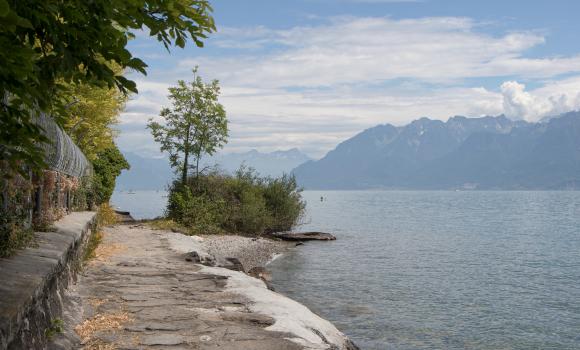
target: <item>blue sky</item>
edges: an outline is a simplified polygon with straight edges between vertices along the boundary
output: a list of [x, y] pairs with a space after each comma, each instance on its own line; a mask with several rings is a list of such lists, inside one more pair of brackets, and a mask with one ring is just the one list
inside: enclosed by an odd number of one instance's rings
[[132, 97], [121, 118], [119, 144], [122, 149], [148, 156], [160, 156], [145, 126], [148, 119], [157, 116], [161, 107], [167, 105], [167, 88], [180, 79], [189, 80], [191, 68], [198, 64], [204, 79], [219, 79], [223, 88], [221, 100], [229, 114], [231, 139], [223, 152], [238, 152], [253, 149], [268, 151], [297, 147], [312, 156], [319, 157], [342, 141], [369, 127], [385, 123], [402, 125], [423, 116], [444, 120], [453, 115], [479, 116], [505, 114], [512, 118], [536, 121], [546, 116], [580, 108], [580, 22], [576, 19], [580, 11], [580, 1], [564, 0], [542, 1], [482, 1], [304, 0], [296, 1], [218, 0], [212, 2], [218, 31], [207, 39], [205, 48], [174, 49], [169, 53], [142, 32], [129, 48], [150, 65], [147, 77], [133, 74], [141, 94]]

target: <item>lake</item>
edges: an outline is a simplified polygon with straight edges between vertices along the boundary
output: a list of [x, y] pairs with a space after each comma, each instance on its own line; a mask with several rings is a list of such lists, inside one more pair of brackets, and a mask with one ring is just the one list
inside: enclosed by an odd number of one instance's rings
[[[306, 191], [307, 211], [299, 230], [318, 230], [335, 233], [337, 241], [308, 243], [277, 259], [268, 267], [272, 270], [275, 289], [297, 300], [334, 323], [364, 349], [580, 349], [580, 192], [563, 192], [325, 191]], [[138, 217], [161, 215], [164, 203], [161, 193], [138, 193], [131, 195], [115, 194], [113, 203], [132, 211]]]
[[132, 216], [137, 220], [144, 219], [152, 219], [163, 215], [167, 202], [167, 192], [163, 190], [156, 191], [152, 190], [148, 191], [135, 191], [131, 192], [125, 191], [115, 191], [112, 196], [111, 200], [111, 204], [115, 207], [122, 210], [130, 211]]

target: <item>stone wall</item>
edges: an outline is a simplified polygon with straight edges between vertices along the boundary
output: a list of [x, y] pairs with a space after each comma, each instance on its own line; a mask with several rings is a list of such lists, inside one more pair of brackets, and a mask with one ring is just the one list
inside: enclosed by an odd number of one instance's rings
[[81, 266], [86, 246], [91, 233], [95, 229], [96, 217], [95, 212], [75, 212], [54, 223], [55, 232], [36, 233], [36, 240], [34, 245], [9, 258], [0, 259], [0, 350], [9, 349], [42, 349], [46, 343], [46, 333], [62, 316], [62, 293], [75, 278]]

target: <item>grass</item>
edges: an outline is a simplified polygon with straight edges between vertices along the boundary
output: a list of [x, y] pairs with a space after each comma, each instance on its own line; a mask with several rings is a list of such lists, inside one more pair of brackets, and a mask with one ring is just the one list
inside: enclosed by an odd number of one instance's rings
[[185, 234], [189, 234], [189, 230], [187, 228], [171, 219], [163, 218], [157, 218], [159, 219], [148, 220], [143, 222], [153, 229], [157, 230], [161, 230], [177, 232]]
[[83, 259], [84, 262], [87, 262], [92, 259], [96, 257], [96, 251], [98, 247], [101, 243], [103, 238], [103, 234], [102, 232], [98, 230], [93, 230], [95, 231], [91, 231], [91, 235], [88, 242]]
[[56, 318], [51, 321], [51, 325], [47, 328], [45, 330], [45, 335], [49, 340], [53, 338], [56, 334], [60, 334], [64, 332], [64, 323], [62, 319]]
[[91, 232], [91, 235], [88, 242], [83, 259], [84, 262], [87, 262], [95, 258], [99, 255], [97, 251], [103, 239], [103, 235], [102, 228], [108, 226], [116, 224], [118, 220], [113, 208], [108, 204], [103, 204], [99, 206], [97, 213], [96, 226]]
[[97, 214], [97, 226], [99, 227], [103, 227], [113, 225], [119, 222], [116, 214], [113, 208], [107, 203], [105, 204], [101, 204], [98, 209]]

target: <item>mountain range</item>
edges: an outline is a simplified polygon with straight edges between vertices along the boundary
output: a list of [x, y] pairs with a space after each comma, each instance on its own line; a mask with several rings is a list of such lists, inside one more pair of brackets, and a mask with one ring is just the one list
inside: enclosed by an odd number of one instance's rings
[[264, 176], [269, 176], [276, 177], [280, 176], [284, 173], [289, 173], [297, 166], [311, 160], [311, 158], [296, 148], [292, 149], [267, 153], [260, 152], [254, 149], [247, 152], [239, 153], [235, 153], [219, 154], [211, 158], [207, 163], [210, 164], [217, 164], [219, 167], [227, 172], [232, 173], [239, 169], [240, 165], [245, 164], [253, 168], [259, 173]]
[[300, 185], [307, 189], [497, 189], [507, 190], [528, 189], [580, 189], [580, 112], [571, 112], [552, 118], [547, 118], [537, 123], [510, 120], [504, 116], [473, 118], [458, 116], [450, 118], [447, 122], [425, 118], [418, 119], [405, 126], [381, 125], [368, 129], [341, 143], [320, 160], [306, 162], [293, 170]]
[[[289, 172], [298, 165], [310, 160], [308, 156], [295, 148], [283, 151], [276, 151], [268, 153], [263, 153], [256, 150], [240, 153], [219, 154], [205, 160], [202, 160], [203, 166], [216, 166], [228, 173], [233, 173], [243, 164], [253, 168], [263, 176], [271, 176], [275, 177]], [[174, 175], [167, 159], [163, 158], [149, 158], [143, 157], [134, 153], [126, 152], [124, 154], [130, 165], [131, 169], [122, 173], [117, 179], [116, 190], [158, 190], [165, 189], [174, 177]]]

